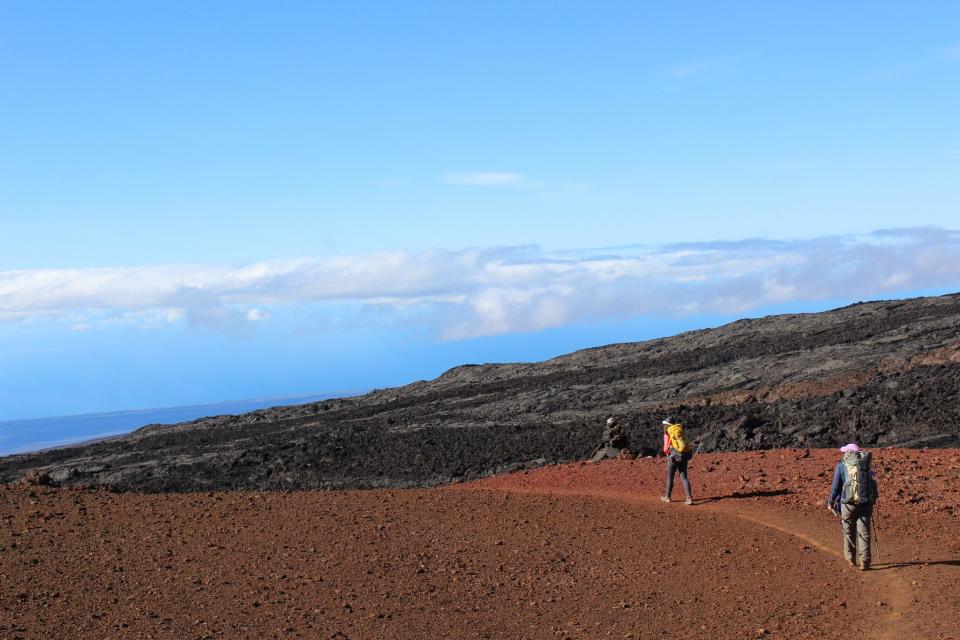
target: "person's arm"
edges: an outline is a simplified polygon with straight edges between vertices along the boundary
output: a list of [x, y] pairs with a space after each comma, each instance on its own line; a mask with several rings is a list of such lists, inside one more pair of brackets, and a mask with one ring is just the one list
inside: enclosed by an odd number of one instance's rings
[[840, 500], [843, 487], [843, 464], [838, 462], [835, 472], [832, 485], [830, 497], [827, 505], [832, 509], [836, 509]]
[[670, 455], [670, 440], [668, 434], [664, 432], [663, 437], [663, 451], [664, 455]]

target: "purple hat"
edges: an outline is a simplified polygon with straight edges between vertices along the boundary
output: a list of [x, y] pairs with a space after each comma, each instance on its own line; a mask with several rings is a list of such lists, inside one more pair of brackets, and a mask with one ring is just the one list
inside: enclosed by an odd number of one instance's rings
[[850, 443], [840, 448], [840, 451], [844, 453], [851, 452], [859, 452], [860, 450], [859, 446], [855, 443]]

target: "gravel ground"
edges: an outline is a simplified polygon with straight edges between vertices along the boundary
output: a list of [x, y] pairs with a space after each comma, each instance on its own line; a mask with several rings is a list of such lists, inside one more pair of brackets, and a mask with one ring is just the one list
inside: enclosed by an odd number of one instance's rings
[[690, 465], [698, 504], [661, 504], [663, 461], [653, 458], [555, 466], [434, 489], [400, 490], [137, 494], [21, 483], [0, 486], [0, 638], [659, 638], [790, 638], [837, 637], [839, 625], [862, 638], [956, 638], [960, 633], [954, 612], [960, 609], [960, 546], [956, 516], [960, 450], [876, 450], [883, 502], [878, 507], [880, 558], [869, 573], [849, 569], [839, 558], [839, 527], [823, 506], [838, 453], [825, 450], [786, 450], [698, 455]]

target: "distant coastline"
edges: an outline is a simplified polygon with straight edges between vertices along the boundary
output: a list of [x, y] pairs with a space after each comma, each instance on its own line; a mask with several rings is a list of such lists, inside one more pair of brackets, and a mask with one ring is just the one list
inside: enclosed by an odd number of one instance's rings
[[41, 418], [24, 419], [0, 422], [0, 456], [33, 452], [122, 435], [151, 424], [172, 424], [210, 416], [239, 414], [277, 406], [285, 406], [309, 403], [327, 399], [363, 394], [363, 390], [312, 395], [227, 401], [218, 403], [132, 410]]

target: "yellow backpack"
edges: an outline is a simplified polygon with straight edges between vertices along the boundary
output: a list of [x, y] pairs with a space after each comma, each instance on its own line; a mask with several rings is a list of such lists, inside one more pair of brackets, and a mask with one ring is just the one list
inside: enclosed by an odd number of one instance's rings
[[686, 453], [691, 451], [691, 446], [685, 437], [684, 430], [681, 424], [674, 424], [667, 427], [667, 432], [670, 442], [670, 448], [679, 453]]

